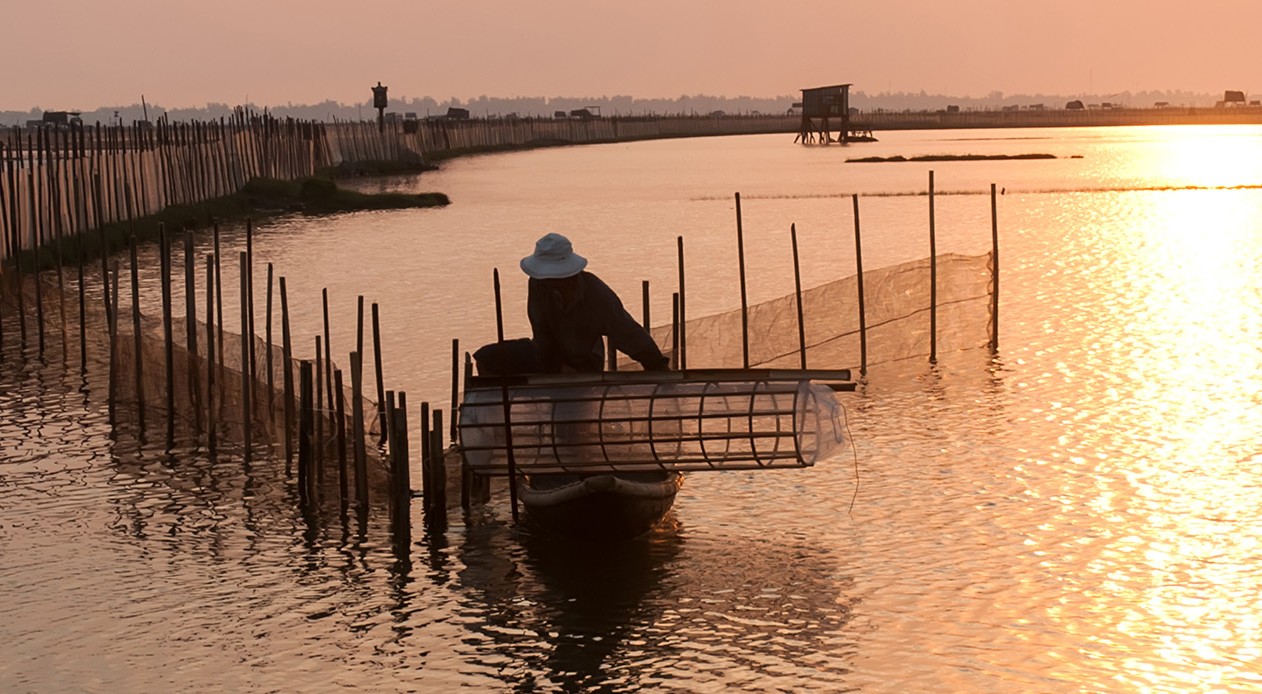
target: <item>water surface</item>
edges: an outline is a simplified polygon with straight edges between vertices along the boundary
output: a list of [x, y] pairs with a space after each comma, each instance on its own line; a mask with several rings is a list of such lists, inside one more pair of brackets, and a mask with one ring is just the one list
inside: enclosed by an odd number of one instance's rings
[[[783, 136], [715, 138], [550, 149], [461, 159], [424, 176], [361, 184], [368, 189], [441, 190], [454, 200], [450, 208], [278, 220], [256, 230], [255, 259], [286, 276], [298, 345], [320, 330], [320, 289], [329, 288], [336, 357], [353, 349], [355, 297], [380, 304], [387, 381], [414, 400], [449, 400], [451, 339], [470, 349], [495, 337], [491, 271], [502, 272], [508, 335], [525, 335], [525, 281], [514, 265], [545, 231], [561, 231], [636, 311], [642, 279], [653, 286], [653, 315], [666, 318], [675, 280], [676, 236], [685, 236], [691, 316], [738, 306], [733, 193], [740, 192], [753, 301], [792, 291], [789, 224], [798, 225], [806, 287], [854, 272], [852, 194], [860, 195], [865, 267], [880, 267], [927, 254], [928, 173], [934, 170], [939, 250], [984, 253], [990, 246], [990, 184], [997, 185], [1002, 270], [1000, 351], [945, 354], [940, 362], [878, 366], [856, 393], [842, 396], [853, 445], [835, 458], [803, 471], [693, 474], [665, 525], [643, 540], [616, 550], [568, 547], [511, 525], [505, 496], [440, 537], [417, 531], [406, 559], [394, 554], [380, 517], [363, 532], [332, 514], [304, 517], [282, 460], [182, 449], [168, 452], [107, 421], [100, 382], [80, 377], [73, 362], [17, 346], [15, 317], [6, 312], [0, 387], [0, 686], [9, 691], [443, 689], [466, 686], [489, 690], [1245, 691], [1262, 689], [1262, 568], [1262, 168], [1262, 129], [1254, 126], [887, 132], [871, 146], [798, 147]], [[1054, 153], [1054, 160], [853, 164], [848, 156]], [[243, 248], [240, 230], [224, 230], [229, 250]]]

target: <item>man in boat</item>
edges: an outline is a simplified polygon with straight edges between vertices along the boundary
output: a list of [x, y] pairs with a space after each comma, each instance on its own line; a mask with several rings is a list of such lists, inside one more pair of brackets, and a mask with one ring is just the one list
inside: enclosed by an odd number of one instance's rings
[[648, 370], [665, 370], [669, 362], [648, 332], [626, 310], [616, 293], [595, 275], [584, 270], [588, 260], [574, 252], [570, 240], [561, 234], [548, 233], [537, 241], [534, 252], [520, 261], [520, 268], [529, 276], [527, 310], [532, 329], [535, 358], [541, 372], [601, 372], [605, 363], [604, 336], [609, 338], [613, 349], [627, 354]]

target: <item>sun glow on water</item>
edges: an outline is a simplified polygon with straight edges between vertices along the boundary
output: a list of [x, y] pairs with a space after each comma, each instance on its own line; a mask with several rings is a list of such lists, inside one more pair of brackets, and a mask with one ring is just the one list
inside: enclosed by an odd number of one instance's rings
[[1135, 151], [1137, 156], [1119, 164], [1138, 175], [1166, 181], [1172, 187], [1234, 187], [1262, 185], [1262, 137], [1254, 126], [1223, 126], [1194, 127], [1164, 126], [1151, 128], [1152, 145]]

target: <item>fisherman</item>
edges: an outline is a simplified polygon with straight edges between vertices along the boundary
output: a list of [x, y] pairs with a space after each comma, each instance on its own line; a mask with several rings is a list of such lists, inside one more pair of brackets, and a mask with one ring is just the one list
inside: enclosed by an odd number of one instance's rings
[[534, 252], [520, 261], [520, 268], [529, 276], [527, 310], [532, 329], [536, 366], [544, 373], [571, 372], [601, 372], [605, 362], [604, 336], [609, 338], [613, 349], [627, 354], [648, 370], [666, 370], [669, 362], [650, 335], [625, 309], [617, 294], [594, 274], [584, 271], [588, 261], [573, 251], [571, 241], [561, 234], [549, 233], [537, 240]]

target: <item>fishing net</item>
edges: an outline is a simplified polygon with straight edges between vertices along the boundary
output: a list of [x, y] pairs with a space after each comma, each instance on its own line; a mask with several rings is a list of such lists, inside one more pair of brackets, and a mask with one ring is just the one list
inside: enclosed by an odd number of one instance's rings
[[[29, 324], [24, 340], [33, 346], [38, 338], [40, 317], [44, 323], [43, 340], [52, 348], [63, 351], [69, 361], [82, 353], [84, 373], [97, 382], [108, 383], [108, 398], [115, 423], [137, 427], [141, 435], [159, 436], [169, 425], [175, 436], [242, 445], [248, 432], [252, 444], [280, 447], [288, 453], [296, 450], [301, 359], [286, 359], [283, 348], [256, 336], [243, 340], [240, 333], [208, 327], [204, 321], [192, 320], [192, 339], [187, 315], [172, 315], [169, 344], [163, 319], [134, 310], [126, 283], [113, 308], [118, 314], [112, 330], [100, 292], [84, 298], [84, 327], [80, 330], [78, 287], [50, 283], [51, 273], [42, 274], [38, 288], [28, 275], [19, 295], [8, 299], [10, 305], [20, 302]], [[313, 376], [313, 398], [319, 450], [332, 455], [337, 426], [337, 394], [341, 395], [345, 432], [350, 432], [354, 396], [348, 372], [339, 391], [326, 363]], [[363, 409], [366, 435], [371, 439], [380, 437], [380, 417], [376, 403], [361, 392], [360, 404]], [[284, 412], [287, 391], [292, 399], [288, 417]], [[291, 372], [286, 385], [286, 364]]]
[[[938, 256], [936, 272], [936, 331], [931, 330], [934, 316], [930, 258], [922, 259], [894, 266], [863, 272], [863, 287], [867, 366], [982, 346], [990, 340], [992, 283], [991, 255], [968, 256], [951, 254]], [[860, 368], [862, 364], [858, 275], [852, 275], [802, 292], [802, 320], [805, 348], [805, 367], [815, 369]], [[797, 297], [791, 294], [748, 307], [748, 367], [796, 368], [802, 366]], [[743, 367], [744, 354], [741, 309], [686, 320], [682, 334], [686, 343], [683, 350], [688, 368]], [[673, 326], [663, 325], [650, 331], [666, 353], [674, 352], [675, 338]]]

